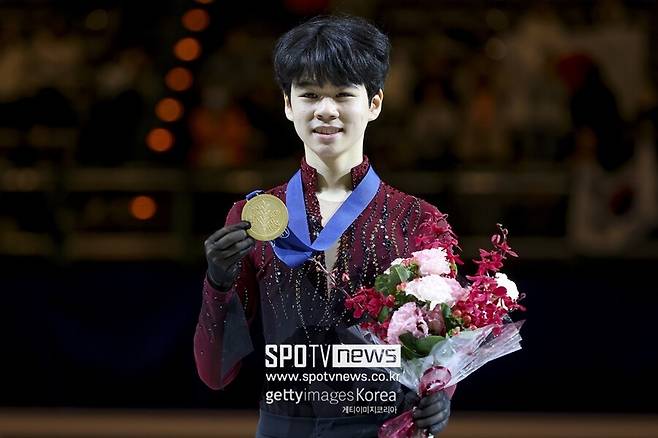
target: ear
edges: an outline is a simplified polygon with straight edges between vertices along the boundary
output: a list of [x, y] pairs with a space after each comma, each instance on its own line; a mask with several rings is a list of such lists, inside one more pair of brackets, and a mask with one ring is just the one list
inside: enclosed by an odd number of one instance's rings
[[285, 114], [288, 120], [293, 121], [294, 121], [291, 104], [289, 97], [285, 93], [283, 94], [284, 100], [284, 108]]
[[368, 120], [371, 121], [377, 119], [381, 111], [383, 102], [383, 91], [381, 88], [373, 97], [370, 104]]

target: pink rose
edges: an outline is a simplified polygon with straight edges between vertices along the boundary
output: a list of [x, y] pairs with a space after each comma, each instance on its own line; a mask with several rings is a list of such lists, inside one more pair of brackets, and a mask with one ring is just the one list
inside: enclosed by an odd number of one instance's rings
[[421, 311], [413, 301], [405, 304], [393, 313], [388, 326], [387, 342], [390, 344], [400, 344], [399, 335], [405, 332], [409, 332], [414, 336], [420, 338], [428, 335], [428, 325], [424, 319]]

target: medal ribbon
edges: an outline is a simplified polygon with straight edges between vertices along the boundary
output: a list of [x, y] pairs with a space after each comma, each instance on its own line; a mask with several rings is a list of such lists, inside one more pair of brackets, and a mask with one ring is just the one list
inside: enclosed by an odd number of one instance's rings
[[285, 232], [272, 243], [273, 249], [278, 258], [291, 268], [299, 267], [312, 256], [314, 251], [324, 251], [332, 246], [364, 210], [372, 200], [378, 191], [381, 181], [371, 165], [366, 175], [332, 217], [317, 237], [314, 242], [310, 242], [310, 235], [302, 185], [301, 171], [297, 171], [288, 183], [286, 191], [286, 204], [289, 214], [289, 223]]

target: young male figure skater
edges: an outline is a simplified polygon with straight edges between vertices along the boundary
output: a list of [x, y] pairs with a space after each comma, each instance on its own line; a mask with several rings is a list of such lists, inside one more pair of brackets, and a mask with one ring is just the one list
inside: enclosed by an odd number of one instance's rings
[[[265, 379], [257, 437], [376, 437], [378, 429], [386, 419], [401, 414], [414, 394], [392, 379], [382, 381], [382, 368], [336, 368], [322, 361], [323, 345], [368, 343], [354, 326], [358, 322], [344, 306], [344, 299], [362, 286], [372, 286], [376, 277], [398, 257], [408, 257], [416, 250], [413, 237], [420, 223], [438, 209], [425, 201], [392, 188], [377, 177], [363, 152], [364, 134], [368, 123], [376, 119], [382, 110], [384, 82], [388, 71], [390, 46], [387, 36], [366, 21], [356, 17], [317, 17], [290, 30], [279, 39], [274, 50], [275, 77], [283, 93], [285, 116], [292, 122], [305, 150], [299, 171], [288, 183], [265, 191], [285, 202], [291, 215], [301, 215], [310, 243], [325, 239], [327, 233], [336, 232], [335, 240], [321, 250], [296, 251], [296, 260], [287, 259], [278, 248], [278, 242], [256, 241], [246, 233], [251, 224], [240, 219], [246, 199], [232, 205], [224, 225], [204, 242], [208, 268], [203, 290], [203, 301], [194, 340], [195, 359], [200, 378], [212, 389], [222, 389], [236, 377], [243, 357], [253, 350], [247, 327], [260, 312], [266, 345], [306, 345], [307, 360], [303, 365], [273, 354], [266, 372], [299, 374], [299, 381]], [[451, 404], [445, 390], [421, 399], [413, 417], [417, 426], [437, 434], [447, 425]], [[301, 211], [291, 210], [295, 195], [301, 204]]]

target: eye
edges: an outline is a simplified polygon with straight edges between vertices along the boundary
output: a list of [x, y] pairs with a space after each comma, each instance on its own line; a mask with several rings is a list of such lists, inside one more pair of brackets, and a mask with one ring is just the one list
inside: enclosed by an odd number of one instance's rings
[[345, 92], [343, 92], [338, 94], [338, 97], [352, 97], [353, 95], [351, 93]]
[[305, 93], [300, 96], [302, 97], [308, 98], [312, 99], [317, 98], [317, 95], [314, 93]]

